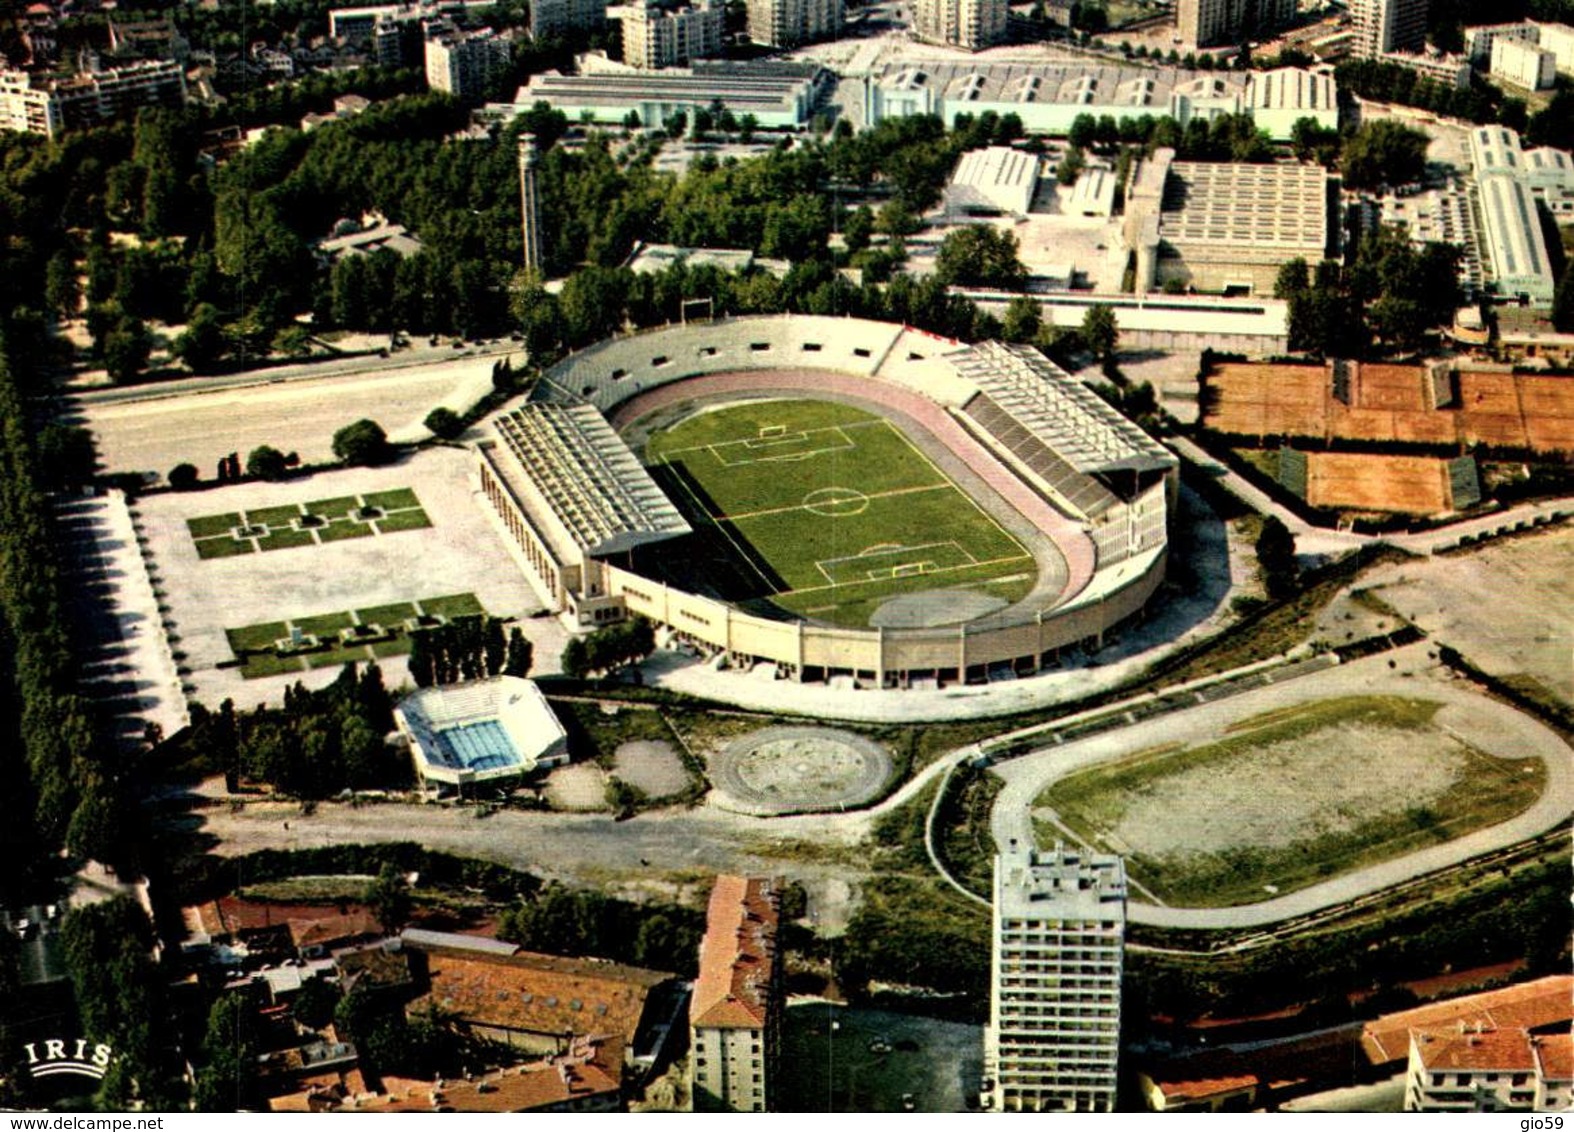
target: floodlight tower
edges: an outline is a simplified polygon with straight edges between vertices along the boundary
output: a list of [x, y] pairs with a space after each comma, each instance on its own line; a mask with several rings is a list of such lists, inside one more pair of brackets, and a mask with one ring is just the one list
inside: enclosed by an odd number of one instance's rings
[[540, 273], [542, 268], [536, 173], [539, 158], [532, 133], [520, 134], [518, 141], [518, 157], [520, 176], [522, 211], [523, 265], [526, 270]]

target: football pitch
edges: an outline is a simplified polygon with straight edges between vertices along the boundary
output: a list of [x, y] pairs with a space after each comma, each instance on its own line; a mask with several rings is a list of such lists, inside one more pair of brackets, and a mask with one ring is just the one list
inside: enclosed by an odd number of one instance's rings
[[1032, 555], [888, 421], [857, 408], [824, 401], [770, 400], [730, 404], [698, 413], [651, 437], [645, 458], [699, 532], [722, 546], [750, 577], [754, 593], [795, 614], [835, 624], [862, 627], [885, 600], [900, 594], [942, 589], [972, 588], [1011, 603], [1030, 592], [1037, 575]]

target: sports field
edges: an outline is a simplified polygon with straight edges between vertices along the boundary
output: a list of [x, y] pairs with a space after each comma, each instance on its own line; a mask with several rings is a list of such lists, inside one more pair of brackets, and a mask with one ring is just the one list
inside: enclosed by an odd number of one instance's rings
[[1069, 831], [1076, 839], [1125, 856], [1132, 880], [1164, 903], [1193, 907], [1227, 907], [1293, 891], [1352, 869], [1405, 855], [1508, 819], [1533, 805], [1547, 785], [1546, 764], [1539, 757], [1505, 758], [1483, 752], [1460, 736], [1472, 726], [1460, 707], [1409, 697], [1361, 695], [1319, 700], [1278, 709], [1236, 722], [1216, 741], [1197, 745], [1175, 742], [1135, 752], [1106, 765], [1073, 773], [1046, 788], [1035, 802], [1035, 824], [1040, 842], [1052, 842]]
[[1029, 593], [1037, 571], [1031, 554], [888, 421], [856, 408], [826, 401], [768, 400], [735, 403], [699, 412], [650, 437], [645, 460], [701, 535], [721, 544], [750, 579], [753, 596], [765, 597], [790, 612], [830, 623], [863, 627], [883, 602], [901, 593], [966, 588], [1010, 603]]

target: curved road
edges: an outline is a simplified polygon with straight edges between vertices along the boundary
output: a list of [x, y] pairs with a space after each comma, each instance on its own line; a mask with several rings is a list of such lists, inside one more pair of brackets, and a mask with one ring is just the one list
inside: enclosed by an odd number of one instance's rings
[[[1369, 658], [1281, 685], [1151, 719], [1127, 728], [1030, 754], [998, 765], [994, 771], [1007, 782], [996, 801], [990, 824], [997, 846], [1033, 842], [1032, 802], [1047, 785], [1071, 772], [1160, 744], [1218, 737], [1231, 722], [1287, 705], [1335, 696], [1384, 693], [1436, 700], [1470, 709], [1472, 723], [1454, 725], [1457, 734], [1488, 754], [1541, 756], [1547, 766], [1547, 787], [1535, 804], [1516, 817], [1465, 836], [1258, 903], [1218, 908], [1179, 908], [1133, 899], [1127, 913], [1132, 922], [1165, 928], [1218, 930], [1257, 927], [1317, 912], [1545, 833], [1574, 813], [1574, 752], [1557, 734], [1531, 717], [1456, 683], [1421, 677], [1436, 667], [1427, 661], [1424, 645]], [[1400, 661], [1397, 672], [1386, 668], [1390, 658]]]

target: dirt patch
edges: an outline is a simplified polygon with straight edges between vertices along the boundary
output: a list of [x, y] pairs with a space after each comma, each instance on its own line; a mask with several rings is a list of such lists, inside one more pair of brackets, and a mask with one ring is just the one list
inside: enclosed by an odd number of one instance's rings
[[679, 756], [671, 743], [659, 740], [639, 740], [620, 744], [615, 753], [615, 773], [619, 779], [640, 790], [654, 800], [680, 793], [689, 786], [689, 776]]
[[600, 768], [590, 763], [578, 763], [552, 770], [546, 781], [545, 796], [554, 809], [571, 811], [593, 811], [608, 809], [605, 798], [606, 778]]
[[1401, 813], [1438, 798], [1453, 786], [1465, 769], [1467, 747], [1454, 738], [1438, 731], [1339, 724], [1310, 734], [1257, 747], [1251, 757], [1196, 766], [1155, 780], [1137, 794], [1108, 835], [1109, 844], [1152, 857], [1216, 853], [1239, 847], [1283, 848], [1325, 834], [1350, 831], [1375, 818]]

